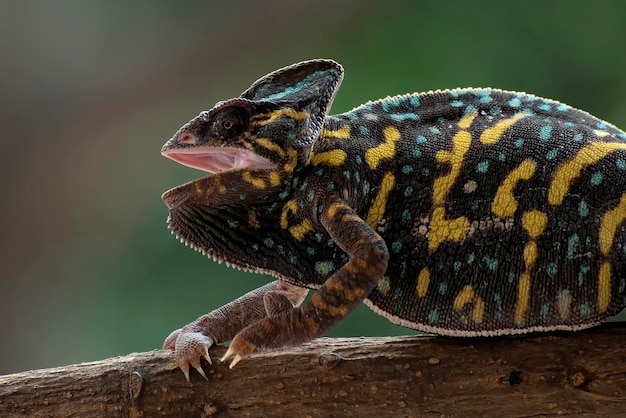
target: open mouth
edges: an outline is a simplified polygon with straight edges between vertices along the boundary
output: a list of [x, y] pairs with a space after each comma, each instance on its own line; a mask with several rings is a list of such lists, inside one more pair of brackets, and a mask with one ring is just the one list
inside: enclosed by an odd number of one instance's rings
[[214, 174], [237, 169], [271, 169], [275, 167], [269, 160], [245, 149], [221, 147], [208, 147], [204, 148], [176, 149], [163, 151], [162, 155], [175, 161], [183, 165]]

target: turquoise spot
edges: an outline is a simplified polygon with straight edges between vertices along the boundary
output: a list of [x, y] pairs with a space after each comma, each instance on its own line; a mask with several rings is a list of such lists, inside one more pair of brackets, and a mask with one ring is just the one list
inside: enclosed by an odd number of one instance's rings
[[323, 175], [324, 174], [324, 170], [325, 169], [321, 168], [317, 170], [315, 174], [319, 177]]
[[317, 83], [320, 79], [320, 75], [321, 71], [317, 71], [309, 75], [303, 79], [299, 82], [292, 86], [288, 87], [281, 91], [261, 98], [261, 99], [265, 100], [270, 101], [281, 99], [289, 95], [308, 89], [311, 84]]
[[451, 96], [456, 98], [457, 96], [458, 98], [461, 93], [461, 89], [458, 89], [454, 90], [450, 90], [449, 93]]
[[607, 127], [607, 126], [605, 122], [601, 121], [599, 122], [598, 122], [596, 126], [600, 129], [608, 128]]
[[622, 278], [619, 285], [618, 290], [619, 293], [623, 293], [626, 287], [626, 279]]
[[540, 316], [544, 319], [547, 315], [549, 311], [549, 302], [548, 304], [547, 302], [543, 304], [540, 309]]
[[429, 312], [428, 317], [429, 324], [431, 324], [431, 325], [435, 323], [439, 320], [439, 314], [437, 309], [434, 309]]
[[349, 180], [350, 180], [351, 176], [351, 175], [350, 171], [347, 171], [347, 170], [343, 172], [344, 177]]
[[356, 184], [357, 182], [357, 185], [360, 181], [360, 174], [359, 172], [355, 172], [354, 175], [354, 180]]
[[413, 187], [409, 186], [404, 190], [404, 195], [405, 197], [409, 197], [413, 192]]
[[456, 261], [453, 263], [453, 267], [454, 271], [458, 273], [460, 270], [462, 266], [462, 263], [460, 261]]
[[391, 114], [390, 117], [395, 121], [400, 122], [408, 120], [412, 120], [419, 121], [419, 118], [420, 119], [418, 115], [413, 113], [404, 113], [400, 114]]
[[572, 259], [573, 259], [576, 254], [576, 250], [579, 242], [579, 236], [575, 233], [568, 238], [567, 251], [567, 258], [571, 260]]
[[405, 174], [409, 174], [413, 171], [413, 167], [410, 165], [404, 165], [402, 168], [402, 172]]
[[445, 295], [447, 291], [447, 287], [448, 287], [446, 282], [440, 282], [438, 288], [438, 293], [441, 295]]
[[411, 95], [409, 99], [409, 102], [412, 106], [416, 107], [420, 106], [420, 100], [418, 95], [416, 94], [412, 95]]
[[450, 105], [453, 107], [461, 107], [465, 104], [463, 102], [458, 100], [455, 100], [450, 103]]
[[333, 246], [334, 248], [335, 244], [334, 240], [330, 239], [327, 242], [327, 246], [332, 248]]
[[277, 245], [276, 248], [277, 253], [281, 255], [284, 255], [285, 251], [284, 253], [284, 246], [280, 245]]
[[505, 162], [506, 160], [506, 155], [503, 153], [499, 153], [498, 158], [499, 161], [501, 162]]
[[520, 148], [522, 147], [524, 143], [524, 139], [520, 138], [514, 142], [514, 144], [516, 148]]
[[556, 108], [558, 111], [565, 112], [569, 110], [570, 109], [569, 106], [568, 106], [564, 104], [559, 104]]
[[441, 116], [437, 119], [437, 123], [442, 124], [446, 122], [446, 121], [445, 117]]
[[508, 101], [509, 106], [514, 107], [512, 108], [516, 108], [520, 106], [521, 106], [521, 101], [519, 97], [515, 97]]
[[579, 308], [580, 310], [580, 314], [585, 318], [589, 318], [591, 313], [590, 309], [587, 303], [582, 303]]
[[410, 211], [407, 209], [405, 209], [402, 214], [402, 220], [403, 222], [407, 222], [411, 220], [412, 218]]
[[279, 197], [282, 199], [286, 198], [289, 194], [289, 190], [286, 190], [279, 193]]
[[546, 141], [550, 139], [552, 135], [552, 126], [543, 126], [540, 130], [539, 134], [539, 138], [544, 141]]
[[419, 144], [426, 143], [427, 141], [426, 137], [422, 135], [420, 135], [416, 138], [416, 142]]
[[360, 125], [359, 128], [360, 133], [364, 136], [368, 136], [369, 134], [369, 130], [366, 126]]
[[412, 156], [415, 158], [420, 158], [422, 155], [422, 153], [420, 149], [418, 148], [414, 148], [412, 152]]
[[270, 238], [266, 238], [265, 240], [264, 238], [264, 243], [266, 247], [272, 248], [274, 244], [274, 241]]
[[593, 173], [590, 179], [590, 183], [592, 186], [596, 186], [600, 184], [602, 182], [603, 178], [603, 173], [599, 171], [595, 171], [597, 172]]
[[315, 253], [315, 249], [312, 247], [307, 247], [307, 253], [310, 255], [314, 255]]
[[246, 198], [246, 194], [240, 194], [239, 199], [241, 200], [239, 201], [244, 201]]
[[[295, 189], [298, 185], [300, 180], [298, 177], [295, 177], [292, 182], [293, 189], [294, 187]], [[286, 193], [285, 195], [284, 197], [288, 196], [287, 195]], [[281, 194], [282, 196], [282, 193], [285, 193], [285, 192], [282, 192]]]
[[257, 250], [258, 252], [259, 247], [258, 243], [255, 243], [251, 244], [252, 249], [256, 252]]
[[585, 217], [588, 216], [589, 212], [588, 206], [586, 202], [587, 201], [581, 200], [578, 206], [578, 210], [579, 214], [581, 217]]
[[425, 176], [429, 176], [430, 172], [430, 170], [426, 167], [422, 169], [422, 175]]
[[439, 129], [437, 127], [433, 126], [432, 125], [429, 129], [431, 133], [435, 134], [439, 134], [441, 133]]
[[298, 257], [296, 255], [292, 254], [289, 257], [289, 262], [292, 264], [297, 264], [298, 262]]
[[321, 241], [323, 237], [324, 236], [320, 233], [315, 233], [315, 235], [314, 235], [317, 242], [321, 242]]
[[624, 159], [620, 158], [619, 157], [616, 161], [616, 167], [620, 170], [626, 170], [626, 162]]
[[348, 254], [344, 253], [343, 252], [340, 256], [340, 258], [344, 264], [348, 262], [350, 258]]
[[357, 164], [361, 164], [362, 162], [363, 161], [361, 156], [360, 155], [356, 155], [354, 158], [354, 159]]
[[481, 173], [485, 173], [488, 171], [489, 165], [489, 161], [487, 160], [483, 160], [477, 165], [476, 170], [477, 172]]
[[308, 193], [307, 194], [307, 199], [309, 202], [313, 201], [315, 195], [315, 191], [313, 189], [309, 189]]
[[391, 246], [392, 248], [392, 252], [397, 254], [402, 248], [402, 243], [397, 241], [395, 242], [393, 242]]
[[544, 103], [536, 107], [539, 109], [545, 111], [549, 111], [551, 110], [551, 106], [549, 105], [550, 104]]
[[315, 271], [322, 276], [325, 277], [331, 274], [335, 269], [334, 265], [332, 262], [328, 261], [322, 261], [320, 262], [316, 262], [314, 266]]
[[546, 271], [549, 276], [553, 278], [556, 274], [558, 270], [557, 265], [557, 264], [553, 262], [549, 262], [546, 267]]
[[489, 110], [489, 114], [493, 116], [499, 115], [501, 112], [501, 108], [498, 106], [492, 106]]
[[483, 256], [483, 261], [489, 269], [493, 271], [496, 270], [498, 264], [498, 260], [494, 258], [492, 258], [485, 256], [484, 258]]
[[469, 115], [475, 113], [477, 113], [478, 108], [477, 110], [476, 106], [470, 104], [470, 105], [467, 106], [464, 111], [464, 115]]
[[569, 127], [570, 127], [570, 128], [575, 126], [576, 125], [572, 122], [564, 122], [564, 126]]
[[550, 150], [546, 155], [546, 159], [551, 160], [555, 158], [557, 156], [558, 150], [557, 148]]
[[581, 287], [582, 287], [584, 283], [585, 277], [590, 270], [590, 266], [584, 265], [582, 265], [579, 270], [578, 275], [578, 286]]
[[508, 277], [507, 279], [509, 284], [511, 284], [515, 281], [516, 275], [514, 272], [509, 272]]
[[576, 141], [580, 141], [584, 139], [582, 138], [584, 138], [582, 133], [576, 133], [575, 135], [574, 133], [573, 140]]
[[475, 255], [474, 253], [470, 253], [467, 257], [467, 262], [468, 264], [472, 264], [475, 259]]
[[488, 92], [486, 92], [478, 95], [480, 96], [479, 102], [484, 104], [493, 101], [493, 99]]

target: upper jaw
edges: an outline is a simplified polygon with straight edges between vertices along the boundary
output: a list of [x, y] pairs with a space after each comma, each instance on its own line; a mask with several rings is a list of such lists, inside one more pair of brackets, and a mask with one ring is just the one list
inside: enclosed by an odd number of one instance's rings
[[243, 169], [272, 169], [276, 167], [271, 161], [253, 152], [242, 148], [226, 147], [193, 147], [191, 148], [179, 148], [169, 149], [165, 148], [161, 151], [162, 155], [175, 161], [183, 165], [214, 174], [232, 170]]

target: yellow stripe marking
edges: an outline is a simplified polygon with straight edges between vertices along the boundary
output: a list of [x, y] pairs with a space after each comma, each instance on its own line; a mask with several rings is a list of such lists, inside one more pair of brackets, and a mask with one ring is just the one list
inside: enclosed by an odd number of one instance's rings
[[543, 232], [547, 224], [547, 217], [546, 213], [536, 210], [531, 210], [533, 211], [525, 212], [522, 216], [522, 226], [528, 233], [530, 238], [534, 240]]
[[298, 159], [297, 151], [293, 150], [289, 150], [288, 153], [288, 162], [284, 164], [284, 170], [288, 173], [293, 172], [294, 169], [297, 163]]
[[313, 155], [310, 160], [310, 164], [314, 166], [321, 165], [319, 164], [330, 166], [338, 166], [342, 165], [345, 161], [347, 157], [347, 153], [343, 150], [339, 149], [335, 149], [333, 150], [327, 151], [316, 154]]
[[280, 185], [280, 176], [277, 172], [273, 171], [269, 172], [269, 177], [270, 185], [272, 186], [276, 186]]
[[599, 233], [599, 238], [600, 250], [604, 256], [608, 256], [614, 240], [615, 234], [618, 228], [626, 219], [626, 193], [624, 193], [616, 207], [606, 212], [602, 218]]
[[254, 187], [262, 189], [266, 187], [266, 185], [265, 180], [252, 176], [250, 172], [245, 170], [242, 174], [242, 178], [247, 182], [253, 185]]
[[295, 213], [297, 210], [297, 204], [295, 200], [291, 200], [287, 202], [286, 202], [283, 208], [280, 219], [280, 225], [282, 229], [287, 229], [288, 227], [288, 222], [287, 218], [290, 212], [291, 213]]
[[255, 141], [258, 145], [262, 146], [262, 147], [272, 151], [279, 155], [279, 157], [284, 158], [285, 154], [284, 150], [278, 145], [270, 140], [266, 138], [257, 138]]
[[604, 157], [617, 150], [626, 150], [626, 143], [604, 142], [591, 142], [582, 148], [568, 161], [562, 164], [556, 169], [549, 187], [548, 200], [551, 205], [560, 205], [568, 192], [572, 182], [580, 176], [582, 170], [589, 166], [594, 164]]
[[299, 241], [302, 241], [306, 233], [307, 233], [313, 230], [313, 226], [311, 221], [306, 217], [302, 222], [289, 228], [289, 231], [294, 238]]
[[474, 306], [472, 312], [472, 319], [475, 323], [479, 324], [483, 322], [484, 313], [485, 309], [485, 305], [484, 301], [481, 297], [477, 296], [475, 297]]
[[251, 121], [253, 126], [264, 126], [283, 116], [286, 116], [292, 119], [297, 120], [303, 120], [309, 118], [309, 113], [306, 111], [297, 111], [293, 109], [289, 108], [284, 108], [268, 113], [259, 114], [254, 116]]
[[383, 159], [393, 158], [395, 151], [395, 143], [401, 136], [397, 128], [393, 126], [387, 126], [383, 131], [385, 142], [375, 147], [368, 149], [365, 154], [365, 159], [367, 163], [372, 170], [376, 169]]
[[522, 226], [527, 232], [529, 236], [529, 241], [524, 245], [523, 255], [525, 267], [525, 271], [519, 275], [517, 289], [517, 298], [515, 308], [515, 322], [521, 326], [524, 322], [526, 313], [530, 302], [531, 290], [531, 273], [536, 263], [538, 256], [538, 248], [535, 240], [543, 233], [547, 224], [547, 215], [543, 212], [536, 210], [532, 210], [522, 214]]
[[334, 218], [339, 210], [346, 207], [346, 205], [342, 203], [333, 203], [327, 208], [327, 213], [330, 218]]
[[612, 281], [611, 265], [609, 261], [604, 261], [600, 268], [598, 280], [598, 292], [597, 299], [598, 309], [597, 307], [599, 313], [604, 313], [607, 309], [609, 305], [611, 298], [611, 279]]
[[380, 187], [368, 211], [366, 222], [370, 227], [375, 228], [383, 217], [386, 207], [389, 195], [395, 184], [395, 178], [392, 172], [386, 172], [383, 177]]
[[528, 113], [520, 112], [509, 118], [502, 120], [491, 127], [486, 129], [481, 133], [480, 138], [481, 143], [486, 144], [493, 144], [499, 140], [500, 140], [505, 131], [518, 121], [523, 118], [530, 115]]
[[465, 305], [472, 302], [474, 298], [474, 288], [470, 285], [466, 285], [458, 294], [455, 299], [453, 305], [453, 310], [459, 311], [463, 309]]
[[501, 218], [509, 217], [513, 215], [517, 209], [518, 203], [513, 193], [520, 180], [528, 180], [534, 175], [536, 167], [536, 162], [531, 159], [526, 159], [517, 167], [510, 172], [498, 188], [491, 208], [493, 213], [497, 216]]
[[350, 137], [350, 127], [347, 125], [345, 125], [340, 128], [336, 130], [330, 130], [322, 129], [321, 136], [327, 138], [332, 138], [349, 139]]
[[388, 294], [391, 289], [390, 286], [389, 280], [386, 276], [382, 276], [378, 281], [377, 284], [377, 288], [380, 293], [384, 296]]
[[438, 162], [444, 164], [448, 164], [451, 166], [448, 174], [436, 178], [433, 183], [433, 211], [431, 216], [429, 242], [429, 252], [432, 254], [439, 246], [443, 242], [447, 240], [457, 242], [466, 235], [469, 228], [469, 220], [465, 217], [447, 220], [444, 205], [454, 183], [457, 179], [460, 173], [464, 157], [470, 147], [472, 138], [470, 132], [463, 130], [470, 127], [477, 115], [475, 111], [461, 118], [457, 124], [460, 130], [452, 137], [452, 151], [443, 150], [436, 153], [435, 157]]
[[423, 298], [427, 293], [430, 281], [430, 270], [426, 267], [420, 271], [417, 279], [416, 294], [417, 298]]

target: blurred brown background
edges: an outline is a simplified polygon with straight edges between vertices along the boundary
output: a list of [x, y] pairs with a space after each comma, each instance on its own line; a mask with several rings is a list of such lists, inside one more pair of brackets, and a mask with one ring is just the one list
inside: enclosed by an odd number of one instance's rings
[[[525, 91], [567, 102], [626, 129], [626, 3], [617, 1], [591, 2], [574, 0], [509, 2], [373, 1], [266, 1], [67, 0], [0, 0], [0, 232], [0, 373], [67, 364], [157, 348], [171, 330], [269, 280], [221, 267], [176, 242], [165, 227], [166, 209], [159, 197], [164, 190], [203, 175], [160, 157], [160, 147], [181, 124], [216, 102], [238, 95], [257, 78], [279, 67], [310, 58], [333, 58], [345, 65], [346, 77], [331, 113], [342, 112], [366, 101], [392, 94], [467, 86], [488, 86]], [[330, 335], [381, 335], [410, 333], [361, 308]]]

